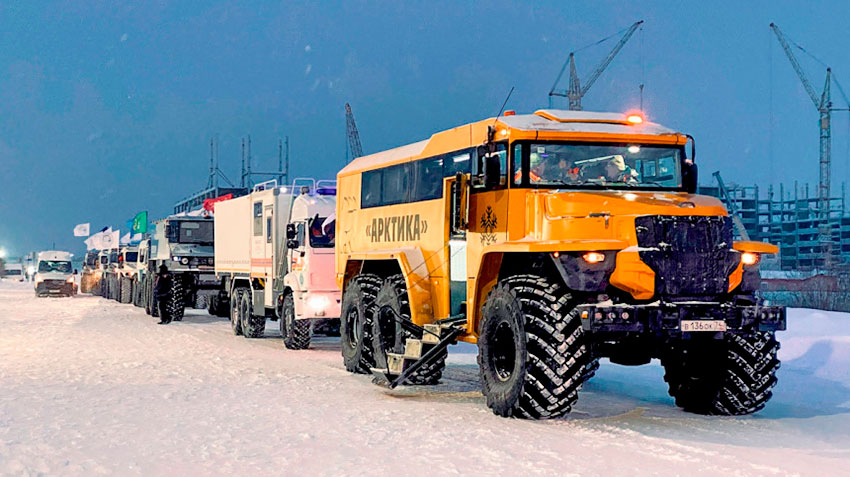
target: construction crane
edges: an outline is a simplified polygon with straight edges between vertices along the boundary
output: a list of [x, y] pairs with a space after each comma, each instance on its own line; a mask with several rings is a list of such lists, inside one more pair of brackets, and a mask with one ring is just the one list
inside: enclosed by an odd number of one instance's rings
[[[619, 41], [603, 60], [593, 71], [584, 83], [582, 88], [576, 69], [575, 55], [576, 51], [570, 52], [567, 59], [559, 73], [549, 93], [549, 102], [551, 108], [553, 96], [567, 97], [569, 101], [569, 110], [574, 110], [578, 111], [582, 110], [581, 101], [590, 88], [609, 65], [639, 27], [645, 21], [641, 20], [631, 25], [623, 35]], [[556, 89], [567, 67], [569, 65], [569, 86], [567, 90], [559, 91]], [[608, 37], [593, 44], [601, 43], [612, 37]]]
[[349, 149], [351, 154], [350, 158], [352, 159], [363, 156], [363, 152], [358, 130], [354, 118], [350, 104], [346, 102], [345, 107], [347, 132]]
[[775, 23], [771, 23], [770, 27], [776, 36], [797, 75], [819, 114], [820, 147], [819, 152], [819, 183], [818, 194], [820, 227], [819, 234], [825, 255], [824, 265], [829, 266], [831, 251], [831, 240], [829, 236], [829, 200], [831, 192], [831, 112], [836, 111], [847, 111], [849, 108], [833, 108], [831, 97], [832, 72], [830, 67], [826, 66], [826, 76], [823, 91], [819, 96], [813, 87], [794, 54], [791, 44], [805, 52], [803, 48], [789, 40]]

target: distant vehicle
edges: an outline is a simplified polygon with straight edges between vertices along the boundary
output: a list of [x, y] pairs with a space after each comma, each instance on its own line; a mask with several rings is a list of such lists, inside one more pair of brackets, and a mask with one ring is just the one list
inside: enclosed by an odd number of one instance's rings
[[118, 265], [119, 253], [118, 249], [102, 250], [99, 255], [101, 277], [101, 296], [108, 299], [117, 299], [118, 293], [118, 285], [114, 271]]
[[285, 345], [288, 349], [303, 349], [309, 346], [314, 324], [338, 331], [341, 296], [334, 279], [334, 249], [336, 190], [335, 182], [300, 179], [291, 186], [278, 187], [276, 180], [257, 185], [250, 195], [216, 203], [216, 273], [221, 279], [221, 293], [211, 305], [210, 312], [222, 316], [230, 315], [233, 332], [251, 338], [262, 336], [267, 318], [278, 320]]
[[147, 262], [142, 285], [142, 300], [148, 313], [154, 316], [160, 315], [153, 294], [155, 277], [158, 269], [163, 264], [167, 266], [173, 278], [169, 313], [174, 321], [181, 321], [186, 307], [206, 308], [210, 296], [218, 293], [219, 283], [214, 274], [214, 253], [213, 249], [214, 231], [214, 223], [212, 217], [200, 217], [176, 215], [154, 222], [150, 239], [141, 243], [140, 248], [147, 247]]
[[72, 296], [77, 293], [77, 289], [75, 281], [75, 276], [71, 261], [72, 256], [69, 252], [59, 251], [43, 251], [38, 254], [35, 277], [34, 275], [34, 287], [36, 296]]
[[136, 284], [139, 265], [138, 261], [139, 249], [139, 245], [127, 245], [121, 247], [114, 256], [115, 262], [111, 263], [114, 255], [110, 254], [110, 267], [104, 272], [110, 292], [108, 298], [113, 299], [122, 303], [129, 303], [133, 302], [134, 292], [134, 282]]
[[25, 281], [25, 276], [23, 267], [21, 263], [4, 263], [3, 266], [4, 270], [3, 274], [0, 274], [4, 280], [11, 281], [17, 281], [21, 282]]
[[99, 295], [100, 291], [102, 274], [98, 258], [99, 256], [99, 252], [93, 250], [86, 253], [83, 262], [83, 267], [81, 279], [80, 290], [83, 293], [90, 293], [94, 295]]

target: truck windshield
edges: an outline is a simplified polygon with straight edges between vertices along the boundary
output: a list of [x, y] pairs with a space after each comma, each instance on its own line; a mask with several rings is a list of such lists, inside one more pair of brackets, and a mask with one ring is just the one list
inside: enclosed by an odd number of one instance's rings
[[5, 272], [6, 276], [20, 276], [21, 274], [21, 270], [19, 269], [6, 269]]
[[126, 252], [125, 255], [124, 262], [127, 263], [133, 263], [137, 262], [138, 256], [138, 252]]
[[316, 216], [310, 221], [309, 228], [309, 236], [310, 246], [314, 248], [334, 248], [335, 221], [325, 224], [327, 217], [322, 217]]
[[53, 272], [70, 273], [72, 268], [71, 262], [67, 261], [53, 261], [45, 260], [39, 262], [38, 268], [38, 272], [42, 273]]
[[97, 256], [96, 254], [88, 253], [85, 258], [85, 264], [88, 266], [95, 266], [97, 263]]
[[174, 221], [169, 224], [171, 231], [170, 240], [182, 243], [195, 243], [212, 244], [214, 240], [214, 224], [212, 220], [203, 220], [201, 221]]
[[[678, 189], [682, 187], [681, 174], [681, 164], [683, 149], [679, 146], [664, 146], [624, 143], [620, 144], [606, 143], [595, 144], [581, 143], [548, 142], [527, 144], [528, 170], [523, 170], [514, 177], [515, 183], [541, 187], [635, 188], [649, 189]], [[515, 165], [519, 165], [515, 157]]]

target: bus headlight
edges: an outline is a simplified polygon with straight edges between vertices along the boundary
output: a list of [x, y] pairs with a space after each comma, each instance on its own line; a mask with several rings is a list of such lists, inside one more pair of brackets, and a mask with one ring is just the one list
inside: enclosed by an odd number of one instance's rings
[[750, 252], [741, 252], [741, 261], [744, 266], [753, 266], [757, 264], [760, 260], [760, 256], [758, 253]]

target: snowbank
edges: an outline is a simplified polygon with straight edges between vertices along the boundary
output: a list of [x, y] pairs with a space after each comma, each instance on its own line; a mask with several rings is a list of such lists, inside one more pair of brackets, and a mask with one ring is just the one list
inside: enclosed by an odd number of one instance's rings
[[342, 367], [338, 339], [318, 338], [309, 351], [285, 351], [272, 321], [264, 339], [250, 340], [232, 335], [228, 321], [190, 311], [183, 322], [160, 327], [140, 309], [93, 297], [35, 299], [29, 285], [2, 282], [0, 294], [0, 474], [260, 474], [353, 475], [394, 473], [408, 475], [481, 474], [635, 475], [668, 474], [762, 475], [779, 474], [839, 475], [850, 466], [849, 314], [792, 310], [789, 331], [781, 334], [783, 365], [774, 398], [760, 414], [743, 418], [711, 418], [687, 414], [672, 406], [658, 364], [629, 368], [604, 363], [596, 377], [582, 391], [577, 409], [565, 420], [534, 422], [497, 418], [487, 409], [480, 394], [473, 346], [466, 345], [453, 348], [444, 384], [432, 388], [409, 387], [392, 392], [371, 385], [369, 377], [349, 375]]

